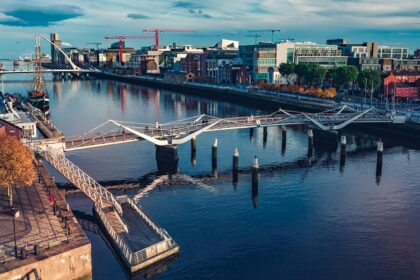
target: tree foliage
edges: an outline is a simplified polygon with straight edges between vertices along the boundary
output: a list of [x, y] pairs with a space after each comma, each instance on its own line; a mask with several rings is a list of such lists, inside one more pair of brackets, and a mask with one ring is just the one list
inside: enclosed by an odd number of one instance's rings
[[360, 88], [364, 90], [369, 89], [375, 89], [379, 88], [382, 82], [381, 77], [379, 71], [366, 69], [360, 72], [357, 78], [358, 83]]
[[10, 206], [12, 206], [12, 187], [15, 185], [27, 185], [32, 183], [35, 178], [35, 171], [33, 163], [33, 159], [31, 151], [27, 148], [16, 138], [8, 136], [0, 136], [0, 186], [7, 188], [10, 201]]
[[286, 77], [288, 83], [289, 83], [292, 76], [295, 72], [295, 64], [291, 63], [281, 63], [279, 67], [279, 71], [282, 76]]
[[296, 66], [295, 64], [294, 71], [295, 73], [298, 77], [298, 83], [301, 84], [303, 79], [304, 79], [305, 74], [308, 72], [308, 65], [302, 64], [297, 64]]
[[332, 71], [332, 76], [334, 80], [336, 87], [341, 88], [343, 87], [348, 88], [348, 87], [350, 83], [355, 81], [358, 76], [358, 71], [356, 67], [349, 65], [351, 66], [343, 66], [336, 68], [335, 67]]

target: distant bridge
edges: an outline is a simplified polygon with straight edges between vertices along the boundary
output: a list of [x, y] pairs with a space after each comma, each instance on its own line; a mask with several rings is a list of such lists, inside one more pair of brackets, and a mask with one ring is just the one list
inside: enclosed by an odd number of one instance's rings
[[[36, 46], [39, 46], [39, 39], [42, 38], [56, 48], [63, 55], [65, 59], [69, 64], [71, 68], [69, 69], [43, 69], [42, 72], [45, 73], [88, 73], [97, 71], [99, 70], [93, 69], [83, 69], [74, 64], [73, 62], [68, 56], [61, 48], [51, 41], [45, 37], [41, 35], [35, 35], [36, 39]], [[36, 72], [32, 69], [33, 70], [27, 69], [29, 70], [6, 70], [0, 71], [0, 75], [7, 74], [25, 74], [32, 73]]]
[[[89, 73], [96, 72], [96, 70], [84, 69], [79, 68], [77, 69], [42, 69], [41, 72], [44, 73]], [[7, 74], [26, 74], [33, 73], [36, 71], [29, 69], [27, 70], [6, 70], [0, 71], [0, 75]]]

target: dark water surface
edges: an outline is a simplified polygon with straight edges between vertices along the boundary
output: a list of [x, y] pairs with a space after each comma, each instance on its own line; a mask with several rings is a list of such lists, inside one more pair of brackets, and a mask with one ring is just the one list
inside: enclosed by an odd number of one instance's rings
[[[385, 137], [385, 151], [381, 178], [376, 177], [376, 154], [375, 143], [377, 137], [345, 131], [349, 145], [345, 165], [340, 167], [339, 147], [332, 144], [316, 146], [312, 161], [307, 160], [307, 139], [305, 128], [288, 128], [286, 149], [282, 149], [282, 137], [280, 128], [270, 128], [265, 146], [262, 129], [257, 129], [251, 143], [248, 130], [241, 130], [204, 134], [197, 139], [197, 164], [194, 168], [191, 163], [189, 143], [179, 147], [179, 169], [182, 173], [207, 182], [207, 186], [180, 183], [158, 188], [139, 201], [139, 205], [161, 226], [168, 232], [182, 248], [178, 259], [156, 270], [161, 271], [154, 279], [420, 279], [420, 153], [418, 149], [406, 147]], [[166, 122], [201, 114], [209, 114], [222, 117], [267, 113], [263, 110], [201, 98], [109, 81], [66, 81], [47, 84], [51, 100], [51, 119], [67, 135], [78, 135], [109, 119], [143, 122]], [[146, 142], [131, 143], [68, 153], [68, 157], [98, 181], [135, 180], [146, 175], [153, 179], [156, 169], [154, 145]], [[88, 236], [92, 242], [94, 279], [125, 279], [124, 270], [99, 235], [88, 232]], [[69, 195], [69, 200], [73, 208], [91, 214], [91, 203], [81, 193]], [[236, 189], [231, 182], [232, 153], [235, 147], [239, 148], [241, 173]], [[216, 136], [219, 140], [218, 179], [211, 179], [211, 143]], [[259, 189], [252, 188], [249, 169], [256, 154], [261, 164]], [[17, 83], [4, 83], [5, 91], [25, 92], [27, 86]], [[58, 182], [65, 182], [64, 178], [54, 173]], [[138, 193], [137, 189], [126, 191], [131, 195]]]

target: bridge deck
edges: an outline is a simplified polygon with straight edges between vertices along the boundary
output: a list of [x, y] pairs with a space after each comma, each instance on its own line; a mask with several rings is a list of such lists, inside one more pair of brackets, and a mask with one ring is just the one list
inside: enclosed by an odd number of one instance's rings
[[128, 228], [128, 232], [121, 233], [122, 237], [133, 251], [138, 251], [145, 248], [157, 243], [164, 239], [146, 223], [145, 220], [140, 217], [139, 216], [135, 209], [134, 209], [127, 203], [123, 203], [121, 204], [123, 212], [122, 218]]

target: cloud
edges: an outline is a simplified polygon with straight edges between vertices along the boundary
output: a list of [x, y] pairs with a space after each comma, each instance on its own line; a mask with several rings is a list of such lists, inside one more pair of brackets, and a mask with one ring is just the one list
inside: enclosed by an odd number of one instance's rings
[[0, 18], [0, 25], [13, 26], [30, 27], [37, 26], [41, 26], [45, 27], [65, 20], [74, 18], [79, 17], [83, 15], [83, 11], [79, 7], [71, 5], [59, 5], [61, 6], [30, 7], [30, 6], [7, 10], [2, 12], [4, 13]]
[[195, 2], [183, 1], [176, 1], [173, 5], [174, 8], [179, 8], [192, 9], [196, 9], [204, 7], [202, 5]]
[[212, 18], [212, 16], [206, 13], [205, 13], [201, 10], [199, 10], [189, 9], [188, 12], [196, 17], [201, 18]]
[[136, 19], [136, 20], [139, 19], [150, 19], [150, 17], [139, 13], [129, 13], [128, 15], [127, 13], [127, 18]]

